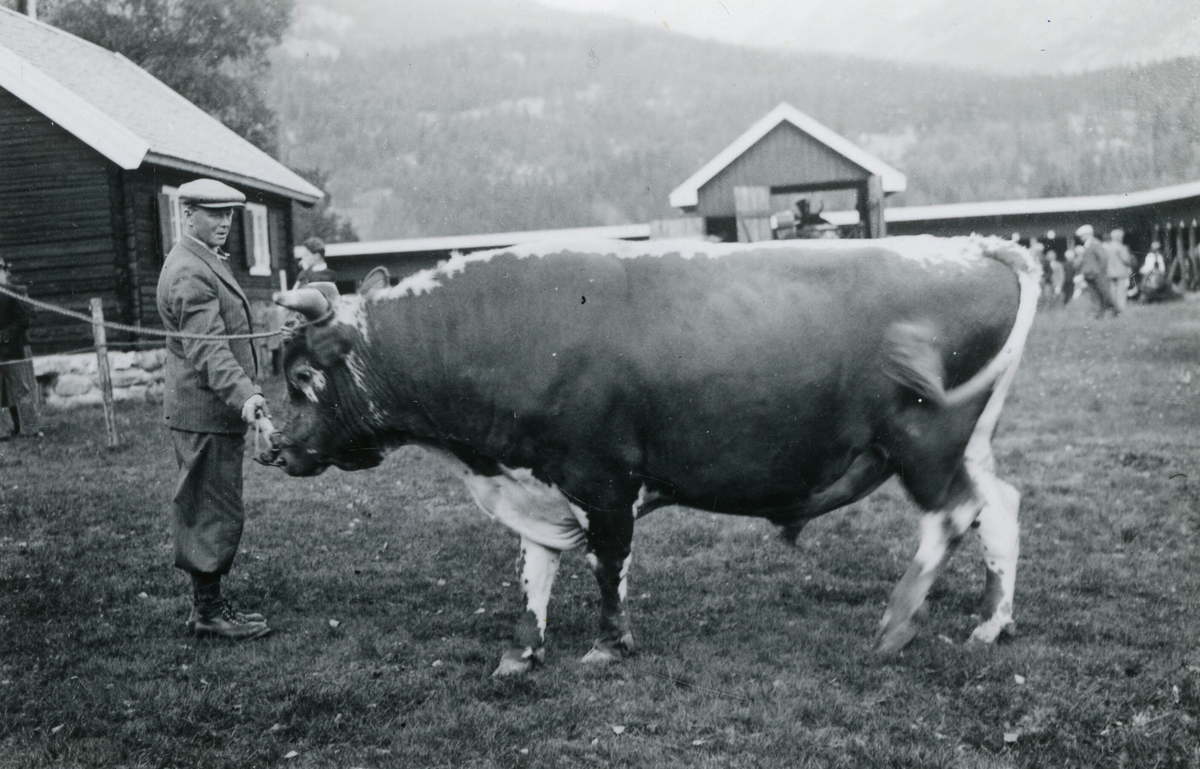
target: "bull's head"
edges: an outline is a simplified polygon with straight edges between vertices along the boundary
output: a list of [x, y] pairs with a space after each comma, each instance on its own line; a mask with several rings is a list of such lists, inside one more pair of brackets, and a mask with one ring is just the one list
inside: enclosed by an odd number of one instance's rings
[[[347, 470], [365, 469], [378, 465], [385, 455], [376, 424], [371, 425], [366, 417], [374, 411], [361, 350], [356, 349], [362, 340], [358, 328], [336, 318], [341, 299], [332, 283], [315, 283], [304, 287], [276, 293], [273, 298], [276, 303], [297, 313], [302, 320], [292, 325], [284, 349], [284, 370], [288, 399], [286, 424], [272, 436], [272, 448], [256, 459], [261, 463], [279, 467], [292, 476], [318, 475], [331, 465]], [[364, 284], [363, 293], [388, 284], [385, 270], [382, 275], [374, 272]]]

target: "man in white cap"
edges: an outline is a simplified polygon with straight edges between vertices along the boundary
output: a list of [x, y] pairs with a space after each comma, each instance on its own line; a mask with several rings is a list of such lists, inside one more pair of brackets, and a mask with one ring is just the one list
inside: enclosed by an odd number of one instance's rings
[[1083, 249], [1080, 266], [1080, 271], [1096, 302], [1097, 318], [1102, 318], [1106, 311], [1111, 311], [1114, 317], [1119, 316], [1120, 311], [1113, 301], [1108, 273], [1108, 256], [1103, 245], [1095, 236], [1094, 228], [1088, 223], [1076, 229], [1076, 236], [1083, 241]]
[[[243, 530], [242, 469], [247, 426], [266, 419], [266, 403], [256, 382], [259, 366], [250, 340], [182, 339], [168, 338], [165, 371], [164, 410], [176, 454], [179, 475], [171, 507], [175, 565], [190, 574], [193, 585], [193, 607], [187, 623], [195, 634], [243, 640], [262, 637], [271, 630], [261, 615], [239, 613], [220, 593], [221, 579], [231, 568]], [[245, 196], [239, 191], [213, 179], [201, 179], [181, 185], [178, 192], [185, 216], [184, 234], [167, 255], [157, 286], [157, 305], [166, 330], [211, 336], [251, 333], [251, 306], [229, 268], [228, 255], [221, 250], [229, 233], [234, 209], [243, 207]]]

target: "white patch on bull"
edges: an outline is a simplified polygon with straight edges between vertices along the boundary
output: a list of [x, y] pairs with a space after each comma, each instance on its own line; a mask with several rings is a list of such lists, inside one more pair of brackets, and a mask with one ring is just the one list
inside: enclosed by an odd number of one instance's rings
[[334, 307], [334, 321], [356, 328], [364, 343], [369, 341], [369, 335], [366, 308], [366, 303], [360, 295], [354, 294], [340, 296]]
[[581, 508], [571, 501], [569, 504], [571, 511], [575, 516], [580, 526], [585, 532], [589, 529], [590, 521], [587, 513]]
[[310, 402], [315, 404], [319, 402], [318, 394], [325, 391], [327, 384], [327, 380], [322, 372], [314, 369], [307, 368], [303, 370], [308, 374], [309, 378], [306, 382], [300, 383], [296, 385], [299, 390]]
[[662, 494], [649, 490], [645, 483], [639, 489], [638, 496], [632, 507], [632, 513], [635, 519], [640, 518], [646, 506], [660, 501], [665, 498]]
[[854, 239], [829, 239], [766, 241], [751, 243], [716, 243], [694, 240], [653, 240], [649, 241], [583, 240], [547, 241], [463, 254], [456, 253], [435, 267], [418, 272], [393, 287], [373, 293], [370, 300], [392, 299], [429, 293], [474, 264], [483, 264], [500, 255], [510, 255], [520, 259], [545, 257], [567, 252], [611, 256], [621, 259], [658, 258], [674, 255], [684, 259], [707, 258], [713, 259], [764, 251], [830, 252], [876, 248], [889, 252], [902, 259], [919, 264], [927, 269], [938, 267], [964, 269], [983, 263], [996, 243], [1008, 243], [997, 238], [986, 240], [977, 236], [944, 238], [928, 235], [891, 237], [867, 241]]
[[367, 420], [373, 427], [380, 428], [385, 427], [387, 423], [386, 418], [378, 406], [372, 399], [367, 399]]
[[347, 368], [356, 387], [363, 392], [367, 392], [367, 389], [363, 364], [355, 351], [351, 350], [345, 357], [345, 361]]
[[464, 482], [479, 507], [489, 516], [526, 538], [544, 547], [561, 551], [582, 547], [586, 541], [585, 528], [566, 496], [554, 485], [537, 480], [528, 469], [511, 469], [501, 466], [501, 474], [496, 476], [483, 476], [474, 472], [451, 453], [437, 447], [426, 447], [435, 455], [447, 462]]
[[544, 642], [548, 615], [548, 606], [553, 586], [560, 564], [561, 552], [544, 546], [522, 534], [521, 542], [522, 562], [522, 586], [526, 599], [526, 608], [535, 615], [539, 634]]
[[619, 575], [618, 594], [620, 601], [625, 601], [627, 593], [627, 580], [630, 567], [632, 560], [632, 553], [630, 553], [623, 561]]

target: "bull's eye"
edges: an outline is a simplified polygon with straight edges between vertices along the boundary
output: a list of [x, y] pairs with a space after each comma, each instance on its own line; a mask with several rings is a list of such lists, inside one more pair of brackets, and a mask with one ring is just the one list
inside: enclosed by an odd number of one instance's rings
[[312, 378], [312, 373], [308, 370], [301, 370], [296, 372], [294, 376], [295, 380], [301, 384], [307, 384], [311, 382]]

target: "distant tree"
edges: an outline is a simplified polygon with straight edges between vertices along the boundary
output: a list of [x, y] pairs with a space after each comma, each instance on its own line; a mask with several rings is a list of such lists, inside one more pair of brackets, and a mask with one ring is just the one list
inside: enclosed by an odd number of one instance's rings
[[39, 19], [127, 57], [264, 151], [275, 155], [278, 120], [259, 92], [270, 68], [268, 54], [288, 27], [296, 0], [76, 0], [40, 0]]
[[[351, 221], [331, 210], [332, 197], [327, 192], [323, 199], [311, 207], [296, 206], [294, 219], [295, 243], [302, 243], [310, 237], [317, 237], [328, 243], [333, 242], [357, 242], [359, 237]], [[298, 169], [297, 173], [319, 188], [326, 189], [328, 174], [318, 169]]]

